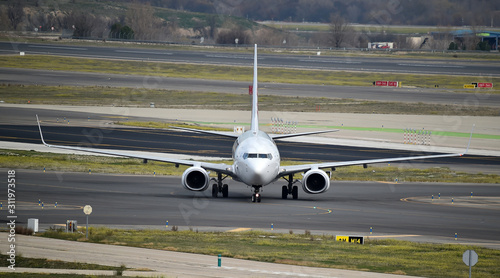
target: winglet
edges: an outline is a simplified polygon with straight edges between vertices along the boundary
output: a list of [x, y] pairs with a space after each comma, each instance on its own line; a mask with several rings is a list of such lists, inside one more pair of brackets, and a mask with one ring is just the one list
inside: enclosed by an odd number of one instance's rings
[[40, 124], [40, 122], [37, 114], [36, 117], [39, 129], [41, 140], [44, 145], [48, 147], [49, 147], [51, 146], [47, 144], [44, 140]]
[[470, 135], [469, 141], [465, 152], [462, 154], [460, 155], [462, 156], [466, 154], [467, 154], [468, 151], [470, 146], [473, 134], [474, 128], [475, 128], [475, 124], [473, 124]]

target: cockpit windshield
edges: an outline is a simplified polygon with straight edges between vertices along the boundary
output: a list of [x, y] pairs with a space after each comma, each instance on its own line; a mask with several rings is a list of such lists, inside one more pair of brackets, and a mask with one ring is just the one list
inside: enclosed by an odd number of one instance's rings
[[255, 153], [245, 153], [243, 156], [244, 159], [252, 158], [269, 159], [271, 160], [272, 158], [272, 154], [268, 153], [269, 154]]

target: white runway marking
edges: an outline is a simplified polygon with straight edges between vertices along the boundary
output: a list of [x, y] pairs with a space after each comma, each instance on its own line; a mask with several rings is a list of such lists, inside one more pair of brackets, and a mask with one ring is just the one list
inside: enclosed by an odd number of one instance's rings
[[56, 46], [52, 46], [34, 45], [28, 45], [28, 47], [33, 48], [41, 48], [58, 49], [76, 50], [81, 51], [86, 51], [89, 49], [85, 48], [72, 47]]
[[125, 50], [115, 50], [115, 52], [122, 53], [127, 53], [144, 54], [162, 55], [173, 55], [173, 53], [163, 52], [159, 52], [143, 51]]
[[418, 67], [426, 67], [443, 68], [465, 68], [464, 66], [452, 65], [440, 65], [422, 64], [397, 64], [400, 66]]

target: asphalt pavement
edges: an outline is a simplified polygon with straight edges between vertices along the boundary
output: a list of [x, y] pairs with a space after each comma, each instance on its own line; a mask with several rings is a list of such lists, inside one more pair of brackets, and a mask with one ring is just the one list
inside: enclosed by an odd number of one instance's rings
[[[382, 57], [364, 57], [307, 55], [259, 54], [259, 65], [265, 67], [272, 67], [306, 69], [335, 70], [369, 72], [428, 74], [465, 75], [470, 76], [496, 77], [500, 76], [500, 65], [495, 61], [458, 61], [447, 59], [420, 60], [399, 58], [389, 59]], [[220, 49], [216, 51], [205, 51], [201, 49], [193, 50], [157, 49], [108, 47], [104, 43], [102, 47], [94, 46], [72, 46], [57, 44], [42, 44], [18, 42], [0, 42], [0, 53], [11, 54], [18, 54], [23, 51], [26, 55], [36, 54], [96, 58], [148, 61], [226, 65], [249, 66], [253, 57], [252, 52], [252, 47], [247, 47], [248, 53], [233, 53]]]
[[[500, 189], [499, 185], [477, 184], [349, 182], [332, 181], [331, 188], [326, 193], [313, 195], [300, 191], [298, 200], [281, 200], [281, 188], [286, 182], [281, 180], [262, 188], [262, 203], [251, 203], [251, 190], [241, 183], [229, 180], [229, 198], [212, 198], [210, 192], [194, 192], [184, 189], [180, 183], [180, 177], [123, 175], [72, 173], [60, 171], [26, 170], [18, 169], [16, 173], [16, 208], [17, 222], [26, 224], [28, 218], [38, 218], [41, 226], [45, 228], [71, 220], [77, 220], [80, 226], [86, 222], [82, 207], [89, 204], [94, 208], [90, 220], [91, 225], [105, 225], [109, 227], [148, 227], [165, 228], [166, 220], [171, 225], [187, 228], [228, 231], [237, 228], [271, 230], [271, 224], [275, 230], [302, 232], [306, 230], [334, 235], [345, 234], [370, 236], [380, 238], [395, 238], [425, 242], [436, 242], [470, 244], [499, 248], [498, 233], [500, 226], [498, 219]], [[470, 199], [472, 191], [476, 198], [490, 197], [497, 201], [473, 207], [462, 205]], [[2, 222], [6, 221], [7, 210], [0, 210]], [[444, 203], [432, 202], [432, 196], [443, 199]], [[454, 238], [456, 232], [461, 240], [456, 242]], [[6, 198], [0, 196], [0, 201], [6, 204]], [[39, 206], [39, 200], [44, 203], [44, 207]], [[450, 198], [456, 198], [452, 204]], [[1, 183], [6, 186], [6, 180]]]
[[[6, 68], [0, 67], [0, 84], [19, 84], [57, 86], [61, 85], [72, 86], [101, 86], [172, 90], [227, 93], [238, 94], [248, 94], [248, 87], [250, 82], [185, 78], [171, 78], [167, 77], [118, 74], [75, 72], [28, 69]], [[403, 102], [412, 103], [417, 102], [435, 104], [449, 104], [469, 106], [474, 105], [493, 107], [500, 107], [500, 95], [482, 93], [477, 95], [466, 91], [437, 89], [433, 88], [396, 88], [365, 86], [341, 86], [271, 83], [260, 82], [259, 87], [259, 93], [263, 95], [313, 97], [318, 97], [348, 99], [357, 99], [387, 102]]]

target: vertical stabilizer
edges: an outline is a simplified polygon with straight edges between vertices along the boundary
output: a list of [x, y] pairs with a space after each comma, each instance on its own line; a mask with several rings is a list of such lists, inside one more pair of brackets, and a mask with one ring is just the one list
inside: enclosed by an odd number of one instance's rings
[[254, 73], [253, 80], [252, 101], [252, 110], [251, 129], [254, 134], [255, 134], [259, 131], [258, 110], [258, 92], [257, 71], [257, 44], [255, 44], [254, 55]]

